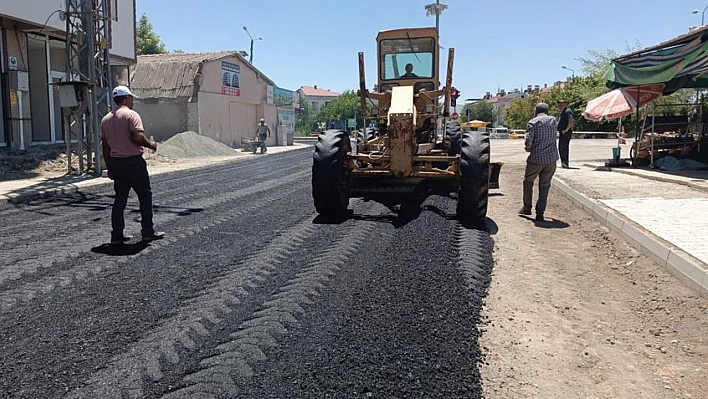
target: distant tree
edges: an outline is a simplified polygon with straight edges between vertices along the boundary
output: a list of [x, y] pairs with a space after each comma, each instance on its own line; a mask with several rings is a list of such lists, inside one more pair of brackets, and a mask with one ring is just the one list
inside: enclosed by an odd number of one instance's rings
[[331, 121], [342, 121], [350, 118], [354, 118], [360, 113], [361, 107], [359, 98], [355, 91], [346, 91], [322, 108], [321, 112], [317, 115], [317, 119], [322, 122], [327, 123]]
[[179, 49], [174, 49], [176, 50], [172, 50], [171, 53], [178, 54], [184, 54], [185, 52], [183, 50]]
[[137, 23], [136, 39], [137, 55], [158, 54], [167, 54], [168, 52], [164, 44], [158, 35], [154, 32], [152, 24], [149, 21], [147, 16], [144, 12]]
[[297, 136], [310, 136], [311, 132], [317, 130], [317, 116], [313, 109], [311, 104], [307, 102], [306, 97], [301, 95], [299, 99], [300, 108], [296, 112], [296, 117], [295, 130]]
[[[492, 104], [486, 101], [478, 101], [471, 104], [466, 104], [462, 109], [460, 114], [463, 121], [478, 120], [493, 123], [497, 120], [496, 113]], [[466, 110], [469, 109], [470, 111], [469, 120], [466, 115], [467, 114]]]
[[535, 104], [539, 101], [539, 96], [536, 94], [532, 94], [524, 98], [518, 98], [511, 102], [504, 110], [504, 119], [509, 126], [513, 129], [525, 129], [527, 124], [528, 120], [532, 118]]

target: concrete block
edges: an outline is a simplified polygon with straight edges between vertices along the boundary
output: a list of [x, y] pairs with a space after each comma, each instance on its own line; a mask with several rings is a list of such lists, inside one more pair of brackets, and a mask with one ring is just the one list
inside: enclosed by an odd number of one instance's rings
[[653, 260], [663, 267], [666, 267], [668, 260], [669, 255], [672, 251], [672, 247], [658, 239], [656, 239], [647, 234], [645, 234], [642, 244], [643, 249], [646, 254], [653, 258]]
[[698, 293], [708, 289], [708, 273], [698, 262], [679, 252], [671, 250], [667, 262], [667, 269], [670, 273], [678, 278], [691, 289]]
[[[630, 223], [626, 222], [623, 226], [621, 233], [627, 242], [641, 252], [643, 248], [644, 232]], [[663, 267], [665, 265], [660, 265]]]
[[700, 284], [699, 291], [698, 291], [700, 296], [704, 298], [708, 299], [708, 273], [706, 273], [703, 280]]
[[596, 218], [601, 221], [602, 224], [605, 225], [607, 224], [607, 219], [609, 212], [609, 211], [606, 207], [599, 203], [595, 203], [593, 208], [592, 211]]
[[612, 211], [611, 211], [607, 213], [606, 222], [606, 226], [609, 228], [616, 230], [618, 232], [622, 232], [625, 222], [626, 224], [625, 219], [624, 219]]

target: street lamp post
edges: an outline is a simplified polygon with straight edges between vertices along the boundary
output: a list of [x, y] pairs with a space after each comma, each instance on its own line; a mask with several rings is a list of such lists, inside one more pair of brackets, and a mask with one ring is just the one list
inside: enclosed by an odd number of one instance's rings
[[245, 25], [244, 24], [243, 29], [246, 32], [250, 39], [250, 44], [249, 61], [252, 65], [253, 56], [253, 52], [254, 40], [263, 40], [263, 38], [259, 37], [255, 39], [253, 38]]
[[708, 10], [708, 5], [701, 11], [696, 9], [692, 10], [692, 14], [696, 14], [701, 13], [702, 17], [701, 18], [701, 26], [704, 26], [704, 19], [706, 10]]
[[572, 69], [566, 66], [561, 66], [562, 69], [564, 69], [568, 70], [572, 72], [572, 79], [573, 81], [575, 77], [574, 70], [575, 69]]

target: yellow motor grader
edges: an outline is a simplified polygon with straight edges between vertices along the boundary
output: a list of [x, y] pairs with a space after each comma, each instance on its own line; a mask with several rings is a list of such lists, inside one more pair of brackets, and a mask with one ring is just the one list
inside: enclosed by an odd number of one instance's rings
[[489, 186], [490, 156], [489, 135], [484, 132], [463, 132], [457, 124], [447, 122], [451, 101], [454, 49], [449, 49], [445, 85], [440, 88], [438, 31], [433, 27], [382, 30], [377, 36], [378, 60], [378, 83], [373, 92], [366, 89], [363, 52], [359, 52], [359, 96], [365, 126], [369, 120], [376, 127], [357, 130], [355, 140], [344, 131], [332, 129], [321, 134], [315, 147], [312, 170], [312, 193], [317, 213], [329, 217], [339, 217], [346, 212], [350, 198], [422, 194], [457, 195], [457, 217], [465, 223], [478, 223], [486, 216]]

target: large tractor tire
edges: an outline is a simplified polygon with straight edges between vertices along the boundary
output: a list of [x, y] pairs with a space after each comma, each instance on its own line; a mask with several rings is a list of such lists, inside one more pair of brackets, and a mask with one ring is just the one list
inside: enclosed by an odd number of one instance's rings
[[346, 154], [352, 150], [350, 140], [346, 132], [332, 129], [320, 134], [313, 155], [312, 178], [312, 193], [316, 210], [319, 214], [329, 217], [336, 217], [344, 214], [348, 207], [349, 200], [348, 173], [345, 167]]
[[364, 129], [359, 129], [357, 132], [357, 142], [360, 143], [371, 140], [372, 139], [376, 136], [378, 136], [378, 129], [376, 128], [366, 128]]
[[449, 143], [449, 155], [453, 156], [460, 153], [461, 146], [460, 141], [461, 141], [463, 132], [459, 124], [455, 123], [448, 123], [446, 126], [446, 139]]
[[489, 134], [482, 132], [465, 132], [459, 141], [461, 158], [457, 210], [458, 217], [463, 223], [480, 224], [486, 216], [488, 203], [490, 160], [490, 149]]

